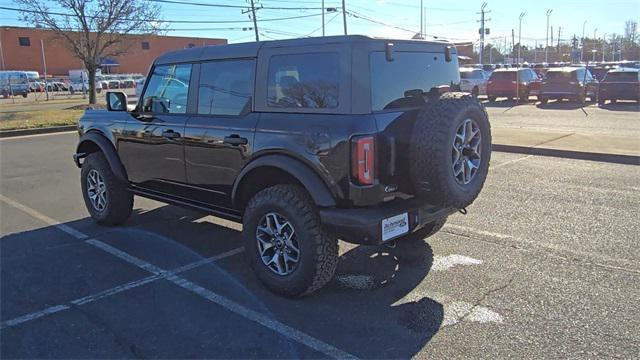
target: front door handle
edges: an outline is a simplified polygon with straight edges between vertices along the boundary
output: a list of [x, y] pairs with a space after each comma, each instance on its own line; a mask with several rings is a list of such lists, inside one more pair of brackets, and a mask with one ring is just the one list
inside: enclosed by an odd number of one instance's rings
[[224, 138], [224, 144], [227, 144], [236, 146], [241, 145], [245, 145], [248, 143], [248, 139], [240, 136], [236, 134], [232, 135], [231, 135]]
[[176, 139], [180, 137], [180, 135], [179, 133], [172, 130], [167, 130], [162, 132], [162, 136], [165, 138], [170, 139]]

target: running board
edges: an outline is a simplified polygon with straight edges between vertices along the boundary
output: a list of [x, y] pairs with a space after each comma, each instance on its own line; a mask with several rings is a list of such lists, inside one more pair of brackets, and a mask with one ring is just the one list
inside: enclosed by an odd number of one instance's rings
[[242, 222], [242, 217], [239, 211], [233, 209], [229, 209], [207, 205], [202, 203], [193, 202], [186, 199], [177, 197], [154, 191], [145, 189], [133, 185], [128, 188], [129, 190], [136, 195], [158, 201], [198, 211], [204, 212], [217, 217], [236, 222]]

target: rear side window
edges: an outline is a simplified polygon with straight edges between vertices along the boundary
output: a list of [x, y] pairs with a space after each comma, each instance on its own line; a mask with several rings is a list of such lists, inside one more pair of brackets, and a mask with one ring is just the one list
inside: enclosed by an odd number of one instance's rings
[[460, 81], [457, 59], [453, 62], [445, 62], [443, 53], [413, 52], [395, 52], [393, 61], [387, 61], [385, 53], [376, 51], [370, 54], [371, 99], [372, 110], [376, 111], [398, 107], [407, 99], [407, 91], [418, 90], [429, 92], [433, 87], [458, 85]]
[[198, 114], [227, 115], [239, 115], [248, 112], [251, 107], [251, 98], [253, 86], [253, 77], [255, 65], [254, 60], [230, 60], [205, 63], [201, 63], [200, 79], [198, 93]]
[[156, 66], [151, 76], [143, 98], [143, 111], [157, 113], [169, 113], [182, 114], [186, 113], [189, 87], [192, 64], [178, 64], [176, 65], [166, 65]]
[[323, 53], [297, 54], [291, 55], [275, 55], [270, 58], [268, 76], [267, 104], [271, 107], [282, 108], [336, 108], [339, 104], [339, 53], [327, 52]]

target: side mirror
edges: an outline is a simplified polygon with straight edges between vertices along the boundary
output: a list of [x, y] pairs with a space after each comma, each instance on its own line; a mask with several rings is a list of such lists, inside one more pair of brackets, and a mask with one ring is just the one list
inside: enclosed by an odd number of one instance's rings
[[107, 92], [106, 97], [107, 111], [127, 111], [127, 95], [122, 92]]

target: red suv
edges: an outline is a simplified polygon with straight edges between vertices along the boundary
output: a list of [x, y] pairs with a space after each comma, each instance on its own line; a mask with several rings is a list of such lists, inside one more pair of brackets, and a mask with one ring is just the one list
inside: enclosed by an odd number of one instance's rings
[[525, 101], [532, 95], [537, 96], [539, 92], [541, 82], [540, 79], [534, 70], [530, 68], [522, 68], [520, 69], [498, 69], [493, 72], [487, 84], [487, 95], [490, 102], [494, 102], [497, 97], [504, 97], [512, 99], [521, 99]]

